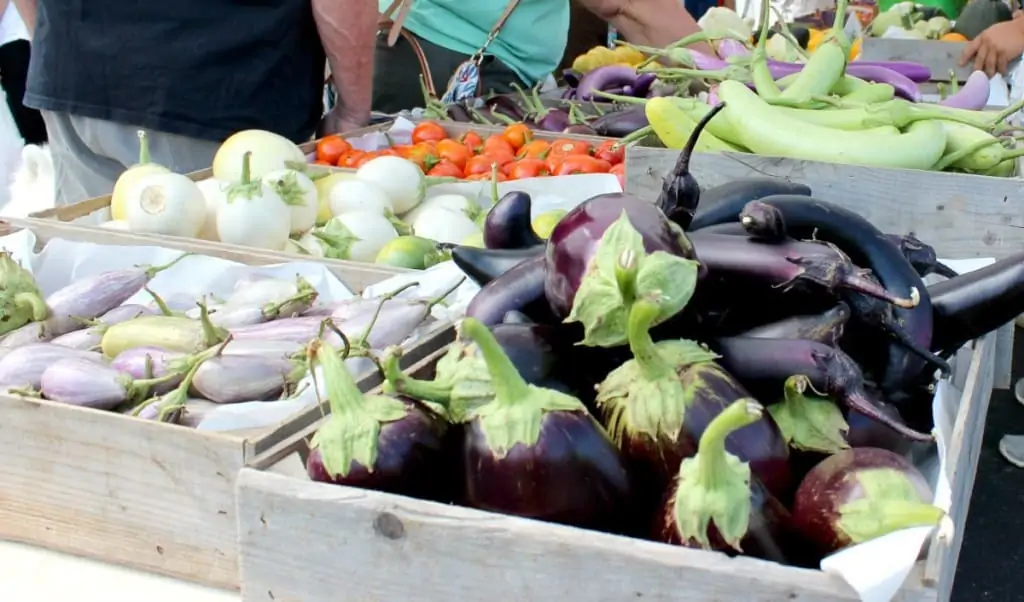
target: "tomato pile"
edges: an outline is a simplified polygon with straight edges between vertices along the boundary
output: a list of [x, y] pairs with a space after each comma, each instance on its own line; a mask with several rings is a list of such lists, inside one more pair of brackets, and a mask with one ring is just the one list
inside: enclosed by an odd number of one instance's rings
[[316, 164], [355, 168], [376, 157], [384, 155], [400, 156], [417, 164], [427, 175], [458, 178], [468, 180], [489, 180], [492, 176], [492, 166], [498, 164], [498, 181], [547, 176], [599, 173], [614, 173], [624, 187], [624, 147], [618, 146], [616, 140], [609, 140], [595, 146], [585, 141], [570, 139], [547, 141], [533, 138], [533, 131], [523, 124], [508, 125], [502, 132], [484, 138], [472, 130], [456, 138], [451, 138], [442, 126], [432, 121], [418, 123], [412, 133], [412, 143], [370, 152], [355, 149], [339, 135], [328, 136], [317, 142]]

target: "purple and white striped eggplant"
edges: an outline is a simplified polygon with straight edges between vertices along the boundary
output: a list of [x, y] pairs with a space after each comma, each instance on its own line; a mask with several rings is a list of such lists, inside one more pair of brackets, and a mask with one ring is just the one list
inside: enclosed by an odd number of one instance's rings
[[382, 350], [389, 346], [402, 344], [430, 315], [431, 302], [422, 300], [393, 299], [385, 302], [374, 322], [374, 312], [362, 314], [340, 323], [339, 327], [352, 342], [366, 335], [362, 342], [371, 349]]
[[89, 351], [98, 349], [102, 340], [104, 328], [95, 326], [89, 328], [73, 331], [52, 339], [50, 343], [70, 348]]
[[180, 359], [188, 357], [185, 353], [153, 347], [137, 347], [120, 352], [111, 362], [111, 367], [136, 379], [143, 379], [160, 378], [168, 375], [173, 371], [179, 372], [178, 377], [153, 385], [152, 390], [153, 394], [159, 395], [167, 392], [179, 385], [184, 377], [184, 364], [180, 363]]
[[217, 312], [210, 315], [211, 322], [217, 326], [228, 328], [234, 328], [262, 323], [282, 317], [292, 317], [303, 314], [306, 310], [310, 308], [317, 298], [317, 293], [315, 289], [310, 288], [277, 302], [261, 305], [234, 305], [228, 304], [221, 307]]
[[302, 314], [305, 316], [312, 316], [333, 317], [338, 320], [346, 320], [351, 319], [365, 313], [373, 313], [381, 303], [380, 299], [374, 298], [353, 297], [348, 299], [315, 305]]
[[[296, 277], [295, 281], [269, 277], [257, 278], [253, 279], [250, 275], [248, 280], [239, 283], [224, 304], [230, 307], [237, 308], [252, 306], [261, 307], [283, 303], [291, 298], [310, 293], [316, 294], [315, 288], [306, 280], [300, 276]], [[292, 315], [288, 312], [283, 315]]]
[[193, 380], [191, 389], [193, 394], [217, 403], [226, 404], [252, 400], [270, 400], [279, 398], [305, 375], [305, 369], [302, 363], [285, 359], [276, 359], [260, 356], [249, 356], [236, 355], [214, 357], [204, 362], [198, 369]]
[[221, 355], [252, 355], [263, 356], [275, 359], [292, 357], [301, 352], [305, 349], [305, 344], [291, 341], [264, 340], [258, 339], [247, 339], [239, 340], [233, 339], [224, 349]]
[[340, 338], [330, 327], [324, 328], [324, 322], [337, 323], [330, 319], [313, 316], [280, 319], [270, 322], [228, 329], [234, 340], [239, 341], [250, 339], [256, 339], [266, 341], [285, 341], [305, 344], [315, 339], [323, 332], [323, 339], [334, 345], [340, 344]]
[[46, 399], [77, 406], [108, 410], [125, 402], [136, 390], [131, 377], [108, 366], [100, 364], [94, 360], [77, 357], [67, 357], [59, 360], [49, 365], [40, 376], [40, 391]]
[[95, 367], [103, 367], [108, 364], [100, 353], [79, 350], [48, 343], [32, 343], [14, 349], [0, 359], [0, 383], [5, 383], [17, 387], [29, 387], [35, 389], [40, 388], [40, 379], [45, 370], [59, 360], [74, 358], [91, 361]]
[[116, 324], [142, 316], [147, 315], [162, 315], [158, 309], [139, 304], [125, 304], [114, 308], [100, 316], [97, 322], [103, 325], [108, 326]]
[[49, 328], [47, 328], [45, 322], [32, 322], [12, 331], [0, 339], [0, 350], [11, 350], [29, 344], [47, 342], [52, 340], [53, 336]]
[[[196, 428], [209, 413], [220, 405], [208, 400], [197, 398], [188, 398], [184, 405], [174, 409], [166, 418], [166, 422], [172, 423], [191, 428]], [[147, 420], [158, 420], [163, 409], [171, 405], [174, 400], [164, 399], [159, 403], [146, 404], [136, 417]]]
[[95, 319], [117, 307], [143, 289], [155, 275], [171, 267], [188, 254], [184, 254], [173, 261], [163, 266], [143, 267], [142, 266], [106, 272], [77, 280], [52, 294], [46, 300], [51, 314], [46, 323], [54, 336], [59, 336], [80, 328], [83, 322]]

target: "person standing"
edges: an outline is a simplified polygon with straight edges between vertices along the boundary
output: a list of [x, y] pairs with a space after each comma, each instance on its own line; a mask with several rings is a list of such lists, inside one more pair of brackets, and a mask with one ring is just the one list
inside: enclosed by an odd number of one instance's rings
[[30, 47], [28, 31], [16, 7], [8, 0], [0, 0], [0, 58], [0, 84], [6, 96], [6, 101], [15, 124], [25, 144], [41, 145], [47, 141], [45, 124], [39, 111], [25, 106], [23, 102], [30, 59]]
[[[369, 120], [374, 36], [379, 12], [369, 0], [276, 0], [272, 2], [240, 2], [236, 0], [180, 0], [173, 2], [108, 0], [14, 0], [33, 39], [25, 105], [41, 110], [50, 138], [58, 206], [110, 193], [119, 174], [138, 161], [137, 129], [147, 130], [153, 160], [181, 174], [210, 166], [219, 144], [232, 133], [248, 129], [269, 130], [299, 143], [310, 139], [318, 126], [330, 131], [360, 127]], [[321, 107], [326, 55], [341, 102], [325, 115]]]

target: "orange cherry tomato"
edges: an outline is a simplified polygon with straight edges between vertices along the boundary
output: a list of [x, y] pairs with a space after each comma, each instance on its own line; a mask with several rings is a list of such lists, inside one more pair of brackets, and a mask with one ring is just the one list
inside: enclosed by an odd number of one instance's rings
[[480, 155], [472, 158], [467, 162], [464, 172], [465, 177], [477, 175], [490, 175], [492, 172], [492, 166], [497, 162], [500, 168], [501, 164], [492, 157], [485, 155]]
[[610, 140], [604, 142], [595, 149], [593, 156], [599, 159], [607, 161], [614, 166], [623, 163], [625, 156], [625, 145], [619, 145], [618, 141]]
[[586, 155], [571, 155], [564, 158], [554, 175], [592, 174], [595, 173], [608, 173], [612, 166], [609, 162]]
[[446, 160], [441, 160], [428, 171], [427, 175], [433, 176], [462, 178], [464, 175], [464, 169]]
[[[492, 174], [488, 173], [486, 174], [475, 174], [467, 176], [464, 179], [468, 181], [492, 181]], [[496, 179], [499, 183], [509, 179], [503, 174], [499, 172]]]
[[550, 151], [550, 145], [547, 141], [541, 140], [532, 140], [520, 148], [517, 154], [517, 157], [522, 158], [532, 158], [545, 159]]
[[501, 135], [505, 140], [509, 142], [513, 149], [517, 151], [533, 139], [533, 132], [527, 125], [520, 123], [507, 126], [504, 130]]
[[464, 169], [467, 162], [472, 158], [473, 154], [466, 145], [455, 140], [448, 139], [437, 142], [437, 155], [440, 159], [448, 161]]
[[615, 175], [618, 179], [621, 187], [625, 190], [625, 163], [619, 163], [612, 166], [608, 173]]
[[414, 128], [412, 134], [412, 139], [413, 143], [429, 141], [438, 141], [447, 138], [447, 134], [443, 127], [435, 122], [429, 121], [423, 121]]
[[316, 142], [316, 159], [332, 165], [337, 164], [340, 157], [352, 149], [351, 145], [341, 137], [337, 135], [329, 135]]
[[401, 156], [399, 152], [392, 148], [386, 148], [376, 152], [376, 156]]
[[560, 155], [554, 154], [548, 154], [544, 160], [547, 167], [548, 172], [553, 175], [557, 173], [562, 162], [564, 161], [565, 157]]
[[354, 166], [357, 168], [378, 157], [382, 155], [380, 151], [376, 151], [367, 153], [357, 160]]
[[545, 161], [541, 159], [531, 158], [527, 158], [512, 163], [507, 174], [513, 180], [517, 179], [546, 176], [550, 174]]
[[407, 150], [403, 156], [408, 160], [418, 165], [425, 172], [430, 170], [439, 160], [438, 156], [432, 148], [426, 144], [416, 144]]
[[339, 160], [337, 164], [340, 167], [353, 168], [357, 167], [357, 163], [367, 154], [365, 151], [353, 149], [342, 156]]
[[459, 141], [468, 147], [474, 154], [478, 153], [483, 145], [483, 140], [475, 131], [468, 131], [459, 138]]
[[515, 154], [515, 150], [511, 144], [506, 139], [499, 135], [492, 135], [485, 140], [483, 144], [483, 149], [480, 154], [512, 155], [513, 157]]
[[564, 157], [572, 155], [589, 155], [591, 150], [591, 145], [584, 141], [568, 139], [558, 139], [551, 143], [551, 149], [550, 154]]

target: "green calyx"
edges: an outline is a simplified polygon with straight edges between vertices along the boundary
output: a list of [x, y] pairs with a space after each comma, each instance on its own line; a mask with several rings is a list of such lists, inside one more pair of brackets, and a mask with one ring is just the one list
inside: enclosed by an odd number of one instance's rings
[[405, 222], [399, 218], [389, 209], [385, 209], [385, 213], [384, 216], [395, 229], [399, 236], [408, 236], [412, 234], [411, 227]]
[[655, 343], [648, 332], [659, 311], [655, 303], [642, 299], [632, 304], [628, 325], [628, 341], [634, 357], [610, 373], [597, 389], [596, 404], [606, 417], [610, 436], [621, 449], [627, 437], [641, 434], [653, 440], [676, 441], [682, 428], [686, 411], [696, 396], [700, 385], [699, 379], [682, 380], [679, 373], [693, 365], [713, 361], [719, 357], [696, 342], [685, 340], [669, 340]]
[[395, 347], [387, 349], [381, 366], [386, 380], [385, 391], [407, 395], [423, 402], [427, 407], [453, 424], [465, 423], [470, 419], [469, 414], [478, 407], [493, 400], [494, 389], [485, 363], [478, 353], [475, 345], [457, 341], [450, 346], [447, 352], [435, 365], [435, 377], [431, 380], [421, 380], [402, 373], [398, 362], [401, 352], [400, 348]]
[[462, 324], [462, 333], [475, 343], [484, 361], [492, 382], [494, 399], [468, 412], [468, 418], [478, 420], [487, 442], [496, 457], [502, 458], [517, 444], [531, 446], [537, 443], [545, 413], [555, 411], [586, 412], [585, 406], [575, 397], [556, 391], [528, 384], [522, 377], [488, 328], [474, 318], [465, 318]]
[[294, 171], [288, 171], [275, 180], [269, 183], [270, 187], [276, 192], [287, 205], [292, 206], [300, 206], [305, 204], [305, 191], [299, 182], [298, 177], [298, 173]]
[[329, 258], [347, 260], [350, 256], [352, 247], [361, 240], [350, 231], [339, 218], [334, 217], [322, 227], [311, 230], [312, 234], [323, 243], [325, 255]]
[[276, 302], [267, 303], [262, 307], [261, 312], [267, 319], [275, 319], [281, 317], [289, 317], [301, 312], [311, 304], [317, 298], [318, 293], [314, 287], [306, 280], [299, 275], [297, 278], [297, 292], [293, 295]]
[[[170, 422], [185, 406], [188, 399], [188, 392], [200, 366], [207, 360], [219, 355], [230, 340], [229, 338], [218, 345], [196, 355], [180, 359], [173, 363], [167, 374], [163, 377], [137, 380], [132, 383], [132, 387], [135, 391], [133, 397], [146, 396], [150, 387], [168, 381], [184, 372], [185, 376], [176, 388], [160, 396], [149, 398], [135, 406], [131, 414], [137, 417], [147, 406], [156, 405], [160, 408], [157, 419], [161, 422]], [[152, 376], [152, 359], [147, 356], [146, 369], [147, 375]]]
[[802, 375], [793, 375], [785, 381], [783, 401], [767, 408], [777, 424], [788, 445], [799, 450], [833, 454], [850, 447], [846, 439], [849, 426], [838, 407], [829, 399], [817, 396], [807, 395], [806, 391], [811, 388], [809, 379]]
[[314, 361], [321, 365], [325, 391], [331, 414], [314, 436], [310, 448], [319, 449], [325, 471], [333, 478], [348, 476], [354, 462], [372, 472], [377, 458], [380, 431], [383, 424], [400, 420], [406, 416], [407, 408], [403, 402], [395, 398], [381, 395], [364, 395], [359, 389], [344, 363], [337, 349], [322, 341], [311, 348], [311, 369]]
[[0, 252], [0, 317], [5, 318], [0, 323], [0, 334], [5, 334], [29, 323], [45, 320], [50, 314], [43, 295], [31, 273], [14, 260], [8, 252]]
[[652, 325], [660, 323], [681, 311], [691, 298], [696, 286], [698, 271], [698, 262], [661, 251], [646, 254], [642, 236], [631, 224], [624, 210], [622, 216], [605, 231], [578, 289], [567, 323], [580, 322], [584, 328], [584, 346], [613, 347], [627, 342], [627, 324], [631, 305], [638, 298], [648, 298], [657, 305], [659, 311]]
[[708, 530], [712, 523], [724, 542], [737, 551], [741, 551], [740, 544], [748, 529], [751, 510], [751, 473], [749, 465], [725, 450], [725, 440], [733, 432], [757, 421], [762, 415], [763, 407], [752, 398], [736, 400], [712, 420], [701, 437], [697, 455], [681, 462], [672, 509], [677, 530], [682, 542], [695, 542], [705, 549], [711, 548]]
[[259, 180], [253, 180], [251, 176], [251, 151], [244, 153], [242, 160], [242, 171], [240, 181], [232, 184], [226, 188], [226, 202], [231, 203], [237, 200], [247, 201], [255, 198], [261, 195], [263, 188], [263, 183]]
[[858, 471], [855, 476], [862, 492], [861, 496], [840, 506], [837, 524], [839, 531], [848, 538], [851, 544], [862, 543], [905, 528], [939, 525], [945, 515], [941, 509], [922, 500], [913, 483], [900, 471], [888, 468], [879, 468]]

